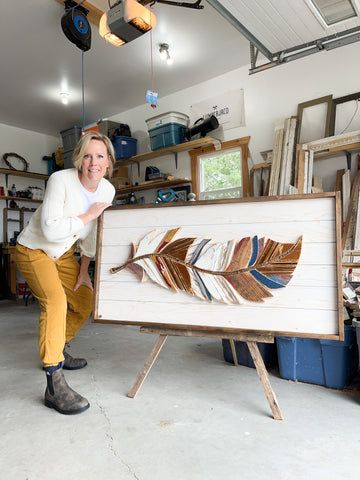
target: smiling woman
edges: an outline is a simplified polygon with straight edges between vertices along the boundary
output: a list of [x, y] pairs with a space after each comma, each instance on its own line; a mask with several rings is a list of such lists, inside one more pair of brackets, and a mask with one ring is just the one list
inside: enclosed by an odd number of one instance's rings
[[[93, 290], [88, 271], [90, 260], [95, 255], [96, 239], [96, 220], [111, 203], [114, 197], [115, 189], [104, 177], [111, 174], [114, 161], [114, 150], [108, 137], [95, 132], [90, 132], [82, 137], [74, 151], [74, 168], [56, 172], [50, 176], [46, 190], [43, 203], [34, 214], [26, 228], [21, 232], [16, 249], [16, 260], [18, 268], [23, 274], [34, 296], [38, 299], [41, 309], [39, 325], [39, 347], [40, 355], [47, 378], [47, 388], [45, 394], [45, 405], [64, 414], [80, 413], [89, 407], [88, 401], [69, 387], [63, 375], [62, 369], [80, 369], [87, 365], [86, 359], [72, 358], [65, 350], [65, 344], [73, 339], [91, 313]], [[76, 241], [81, 254], [80, 266], [74, 256]]]

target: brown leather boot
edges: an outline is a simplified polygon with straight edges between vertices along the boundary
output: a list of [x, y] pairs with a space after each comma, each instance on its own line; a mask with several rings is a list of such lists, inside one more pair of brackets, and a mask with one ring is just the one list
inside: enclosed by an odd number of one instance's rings
[[45, 405], [50, 408], [53, 408], [60, 413], [67, 415], [77, 414], [82, 412], [89, 408], [90, 405], [86, 398], [83, 397], [72, 389], [70, 387], [65, 380], [62, 368], [59, 368], [52, 372], [46, 369], [47, 385], [45, 393]]
[[63, 369], [68, 370], [75, 370], [84, 368], [87, 364], [87, 363], [86, 359], [82, 358], [76, 358], [72, 357], [64, 348], [63, 352], [64, 358]]

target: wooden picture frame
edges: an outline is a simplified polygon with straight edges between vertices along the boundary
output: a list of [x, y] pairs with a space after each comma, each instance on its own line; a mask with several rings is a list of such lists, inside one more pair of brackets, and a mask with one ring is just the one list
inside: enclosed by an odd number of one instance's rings
[[[94, 321], [101, 323], [115, 323], [188, 330], [225, 332], [231, 334], [255, 334], [288, 335], [314, 338], [343, 339], [343, 316], [341, 274], [341, 209], [339, 192], [307, 195], [295, 195], [224, 200], [166, 204], [113, 207], [106, 210], [99, 221], [96, 263]], [[289, 284], [262, 303], [246, 302], [242, 305], [230, 305], [204, 301], [181, 292], [174, 292], [150, 282], [140, 283], [131, 271], [123, 270], [117, 274], [111, 274], [110, 269], [126, 262], [130, 255], [132, 242], [137, 244], [153, 229], [167, 230], [176, 227], [182, 227], [182, 237], [211, 238], [215, 243], [257, 235], [282, 242], [293, 242], [303, 235], [303, 249], [293, 277]]]
[[336, 110], [338, 105], [353, 101], [360, 100], [360, 92], [355, 93], [340, 97], [332, 100], [331, 111], [329, 126], [329, 136], [331, 136], [335, 135], [336, 114]]
[[321, 138], [328, 137], [330, 134], [330, 123], [332, 104], [333, 95], [328, 95], [319, 98], [304, 102], [298, 104], [297, 114], [298, 120], [298, 124], [296, 138], [296, 143], [298, 144], [300, 143], [301, 131], [304, 110], [311, 107], [325, 103], [327, 106], [326, 118], [324, 128], [324, 133]]

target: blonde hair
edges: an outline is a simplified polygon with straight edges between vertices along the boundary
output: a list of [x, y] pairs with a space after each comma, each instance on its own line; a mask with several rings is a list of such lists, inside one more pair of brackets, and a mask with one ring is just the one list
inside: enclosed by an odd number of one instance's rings
[[115, 152], [112, 143], [108, 137], [98, 132], [90, 131], [82, 136], [75, 148], [73, 154], [73, 164], [78, 171], [81, 171], [83, 157], [88, 146], [91, 140], [97, 140], [103, 142], [106, 147], [109, 157], [111, 161], [108, 168], [108, 172], [107, 176], [110, 178], [113, 172], [113, 167], [115, 163]]

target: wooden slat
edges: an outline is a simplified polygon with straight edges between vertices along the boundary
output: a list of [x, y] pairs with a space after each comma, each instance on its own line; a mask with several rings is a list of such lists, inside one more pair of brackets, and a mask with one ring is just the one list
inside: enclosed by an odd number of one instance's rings
[[343, 191], [342, 200], [342, 210], [344, 218], [347, 218], [349, 208], [350, 200], [351, 181], [350, 178], [350, 170], [346, 170], [345, 173], [342, 178], [342, 193]]
[[[211, 240], [214, 242], [222, 242], [234, 239], [239, 239], [249, 236], [257, 236], [270, 238], [276, 241], [283, 242], [295, 242], [302, 234], [304, 238], [304, 249], [306, 244], [327, 243], [333, 243], [335, 239], [334, 220], [318, 220], [318, 225], [304, 221], [294, 220], [294, 225], [277, 223], [283, 229], [274, 233], [273, 223], [269, 222], [263, 223], [224, 225], [221, 231], [212, 234], [205, 224], [205, 228], [210, 232], [205, 236], [208, 238], [212, 236]], [[114, 245], [129, 245], [133, 242], [137, 244], [146, 235], [151, 231], [157, 229], [164, 231], [167, 229], [178, 227], [177, 222], [166, 224], [161, 229], [154, 218], [154, 224], [146, 226], [125, 226], [122, 228], [116, 225], [112, 228], [108, 227], [112, 234], [106, 235], [103, 245], [107, 247]], [[204, 227], [199, 221], [200, 225], [184, 225], [181, 229], [179, 237], [197, 237], [204, 236]]]
[[159, 337], [156, 341], [142, 369], [137, 376], [134, 384], [130, 390], [127, 395], [130, 398], [134, 398], [138, 392], [149, 373], [158, 356], [168, 337], [167, 335], [159, 335]]
[[264, 343], [274, 343], [274, 335], [267, 333], [247, 334], [239, 334], [235, 335], [223, 332], [224, 331], [213, 331], [209, 332], [196, 330], [190, 330], [178, 328], [176, 329], [148, 327], [141, 327], [140, 330], [141, 333], [147, 333], [152, 334], [177, 336], [192, 337], [215, 338], [231, 339], [239, 341], [252, 341]]
[[306, 144], [302, 144], [302, 148], [306, 150], [313, 150], [314, 152], [318, 152], [326, 150], [330, 153], [335, 151], [346, 150], [352, 146], [360, 144], [360, 130], [358, 131], [350, 132], [335, 136], [328, 137], [310, 142]]
[[284, 132], [283, 128], [275, 130], [272, 167], [270, 175], [269, 190], [269, 195], [277, 195], [279, 188], [279, 180], [281, 160], [282, 152], [282, 148]]
[[342, 289], [340, 288], [342, 285], [342, 273], [341, 256], [342, 246], [341, 241], [342, 225], [341, 202], [341, 196], [339, 192], [337, 192], [336, 195], [335, 213], [336, 231], [336, 269], [338, 289], [337, 296], [338, 319], [339, 333], [339, 340], [344, 340], [344, 313], [342, 293]]
[[284, 135], [283, 139], [282, 152], [280, 168], [280, 177], [278, 191], [279, 195], [284, 195], [288, 193], [286, 186], [286, 180], [288, 156], [288, 151], [290, 131], [290, 118], [286, 118], [284, 126]]
[[359, 194], [360, 184], [360, 170], [358, 170], [356, 174], [355, 178], [352, 184], [351, 191], [349, 207], [347, 214], [345, 218], [345, 221], [342, 232], [342, 249], [352, 249], [353, 247], [351, 240], [353, 233], [354, 229], [357, 210], [358, 206], [357, 203]]
[[101, 270], [102, 253], [103, 225], [104, 213], [97, 219], [97, 239], [96, 243], [97, 247], [97, 252], [95, 266], [94, 287], [93, 306], [94, 318], [98, 317], [99, 293], [100, 281], [101, 277], [100, 268]]
[[[112, 320], [124, 320], [126, 324], [141, 325], [159, 325], [171, 328], [171, 325], [181, 325], [185, 328], [199, 329], [201, 327], [206, 329], [210, 325], [217, 329], [228, 328], [237, 329], [240, 334], [241, 330], [274, 331], [285, 336], [291, 330], [293, 335], [297, 336], [301, 333], [308, 333], [310, 337], [315, 334], [329, 334], [338, 335], [336, 296], [333, 300], [333, 310], [317, 309], [307, 310], [299, 308], [295, 305], [282, 308], [277, 307], [268, 307], [266, 303], [257, 308], [247, 305], [235, 306], [216, 304], [196, 304], [172, 302], [166, 304], [160, 301], [144, 302], [109, 300], [99, 302], [98, 314], [96, 318]], [[179, 311], [181, 311], [181, 318], [179, 321]], [[331, 331], [328, 326], [332, 326]]]
[[278, 403], [277, 399], [273, 390], [270, 384], [269, 378], [265, 366], [264, 362], [260, 354], [258, 347], [256, 343], [249, 340], [247, 343], [251, 356], [253, 360], [259, 377], [264, 389], [265, 394], [270, 406], [273, 416], [275, 420], [283, 420], [283, 416]]
[[[308, 218], [312, 218], [317, 221], [334, 219], [334, 213], [330, 202], [325, 199], [335, 197], [335, 193], [296, 195], [278, 197], [259, 197], [255, 199], [242, 199], [234, 201], [220, 202], [203, 201], [199, 202], [190, 202], [186, 205], [171, 204], [143, 205], [126, 207], [112, 207], [106, 210], [107, 213], [104, 220], [104, 228], [120, 226], [124, 228], [128, 226], [143, 225], [165, 227], [169, 225], [209, 225], [213, 224], [228, 225], [230, 221], [225, 218], [222, 205], [226, 204], [231, 218], [231, 225], [238, 223], [247, 223], [252, 224], [256, 218], [256, 223], [267, 223], [276, 218], [278, 223], [293, 222], [301, 222]], [[198, 215], [196, 222], [188, 220], [193, 216], [189, 209], [200, 207], [199, 212], [205, 213]], [[302, 203], [301, 212], [290, 202], [300, 199], [307, 200]], [[212, 204], [212, 215], [210, 219], [202, 208]], [[119, 225], [115, 220], [119, 211], [125, 212]], [[275, 199], [276, 201], [276, 217], [273, 212]], [[130, 208], [131, 216], [126, 213]], [[241, 206], [241, 216], [238, 215]], [[146, 217], [147, 222], [143, 224]]]
[[213, 151], [219, 150], [221, 147], [221, 142], [217, 139], [210, 137], [205, 137], [200, 139], [194, 140], [153, 151], [137, 155], [130, 158], [122, 161], [122, 166], [130, 165], [139, 162], [143, 162], [152, 159], [176, 153], [185, 152], [195, 149], [204, 149], [204, 147], [209, 147]]
[[335, 187], [334, 190], [335, 192], [338, 191], [342, 192], [342, 176], [344, 175], [345, 171], [345, 169], [339, 169], [341, 170], [337, 170], [336, 175]]
[[[241, 312], [243, 306], [251, 306], [255, 309], [278, 308], [286, 309], [288, 307], [301, 310], [335, 310], [337, 307], [337, 290], [336, 286], [331, 287], [327, 286], [322, 287], [318, 286], [315, 291], [313, 286], [295, 286], [290, 283], [285, 287], [276, 291], [272, 290], [273, 297], [267, 299], [263, 302], [256, 303], [244, 300], [242, 305], [226, 305], [215, 301], [211, 303], [212, 308], [218, 310], [225, 307], [227, 312], [235, 316]], [[101, 281], [99, 293], [101, 300], [105, 302], [109, 301], [128, 302], [140, 302], [147, 306], [150, 303], [156, 303], [161, 296], [165, 304], [183, 304], [192, 305], [200, 312], [207, 309], [209, 303], [196, 297], [187, 294], [183, 292], [176, 292], [172, 290], [164, 288], [150, 281], [145, 282], [141, 284], [133, 282]], [[121, 272], [112, 276], [121, 276]]]
[[272, 162], [265, 162], [257, 164], [256, 164], [252, 166], [251, 170], [268, 169], [270, 169], [272, 166]]
[[305, 193], [304, 191], [305, 171], [305, 157], [306, 151], [298, 148], [297, 151], [297, 186], [296, 184], [299, 193]]

